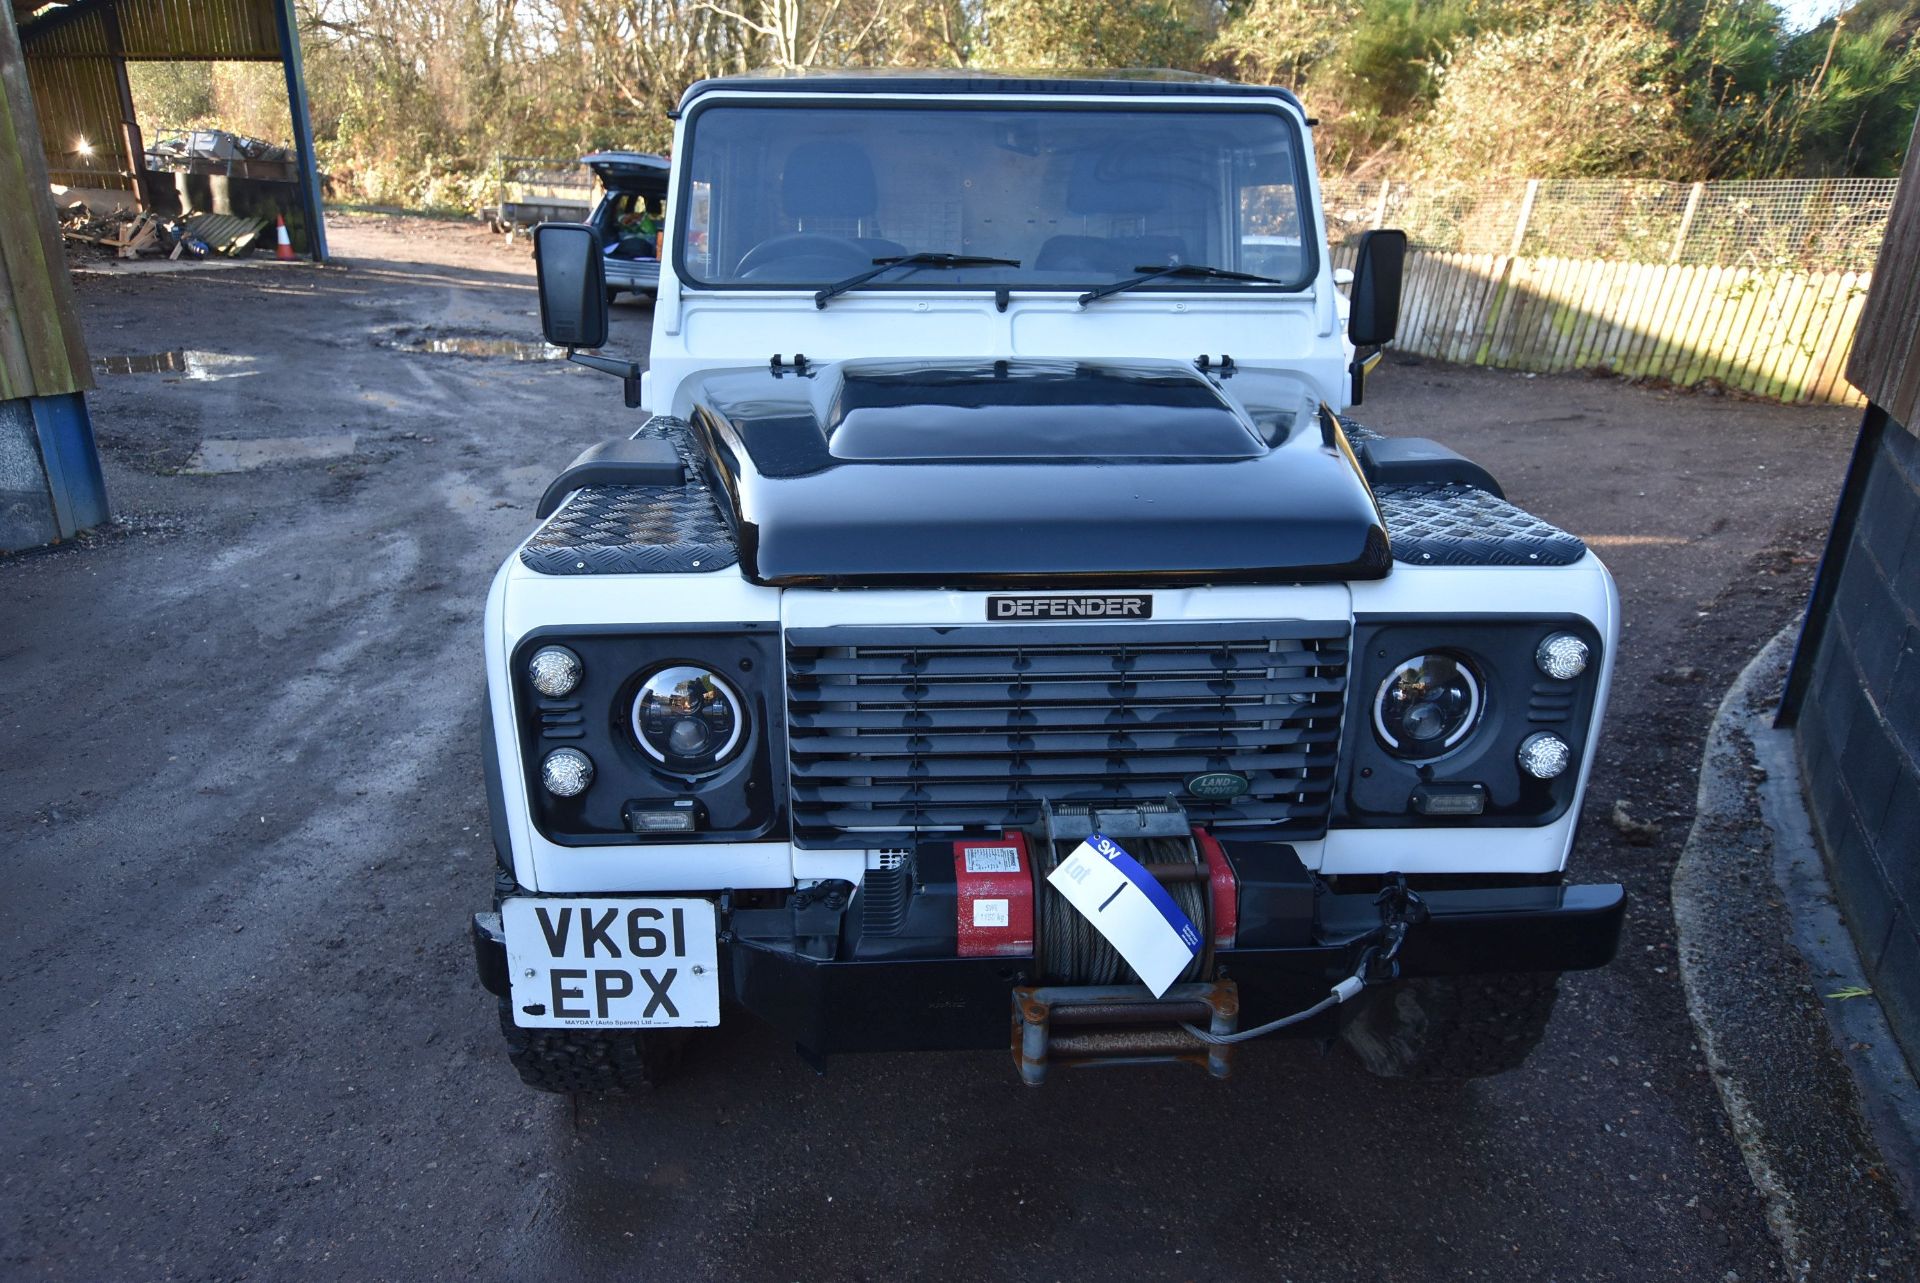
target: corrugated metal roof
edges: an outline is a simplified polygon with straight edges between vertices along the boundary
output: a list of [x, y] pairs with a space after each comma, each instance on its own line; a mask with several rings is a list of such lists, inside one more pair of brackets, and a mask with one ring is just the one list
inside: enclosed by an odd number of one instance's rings
[[21, 40], [30, 58], [62, 56], [105, 57], [113, 54], [102, 12], [111, 3], [118, 13], [124, 57], [133, 60], [201, 59], [213, 60], [277, 60], [280, 56], [273, 0], [82, 0], [64, 7], [43, 12], [21, 23]]
[[275, 17], [277, 0], [78, 0], [44, 9], [20, 21], [20, 37], [41, 122], [50, 180], [64, 186], [135, 190], [137, 179], [125, 146], [116, 57], [129, 60], [277, 60], [281, 57]]
[[26, 65], [27, 77], [43, 128], [42, 138], [50, 180], [61, 185], [129, 190], [134, 186], [121, 133], [121, 121], [115, 74], [111, 60], [89, 57], [28, 58]]

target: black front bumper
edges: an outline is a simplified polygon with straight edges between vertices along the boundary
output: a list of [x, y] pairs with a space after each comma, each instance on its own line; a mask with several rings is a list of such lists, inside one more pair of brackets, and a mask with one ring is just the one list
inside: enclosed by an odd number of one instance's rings
[[[811, 1052], [990, 1049], [1008, 1047], [1012, 988], [1045, 982], [1031, 957], [867, 959], [817, 958], [818, 944], [782, 926], [794, 920], [785, 910], [732, 910], [723, 902], [720, 926], [723, 994]], [[1624, 915], [1624, 890], [1617, 884], [1566, 886], [1501, 886], [1420, 890], [1429, 916], [1408, 930], [1399, 959], [1402, 977], [1583, 970], [1604, 966], [1615, 954]], [[1380, 909], [1373, 894], [1323, 893], [1316, 897], [1312, 926], [1303, 943], [1276, 947], [1220, 949], [1213, 954], [1215, 977], [1237, 983], [1242, 1029], [1300, 1010], [1323, 998], [1331, 985], [1353, 974], [1378, 936]], [[474, 942], [480, 978], [489, 991], [504, 996], [508, 987], [505, 948], [497, 926], [475, 915]], [[1311, 1022], [1291, 1028], [1293, 1034], [1323, 1033], [1324, 1026]]]

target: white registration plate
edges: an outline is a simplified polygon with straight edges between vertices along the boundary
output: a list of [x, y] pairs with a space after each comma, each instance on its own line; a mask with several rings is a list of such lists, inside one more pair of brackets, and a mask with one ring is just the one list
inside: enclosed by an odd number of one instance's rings
[[515, 1024], [522, 1027], [651, 1028], [719, 1025], [719, 1007], [716, 922], [713, 903], [701, 899], [567, 898], [511, 898], [501, 904]]

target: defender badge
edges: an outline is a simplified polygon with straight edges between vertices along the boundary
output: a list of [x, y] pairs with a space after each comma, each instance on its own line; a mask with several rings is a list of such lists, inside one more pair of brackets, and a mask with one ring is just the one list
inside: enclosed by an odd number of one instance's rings
[[1186, 790], [1191, 796], [1208, 799], [1230, 799], [1240, 797], [1249, 791], [1251, 783], [1248, 777], [1237, 772], [1222, 771], [1199, 774], [1189, 778], [1185, 784]]
[[1147, 619], [1152, 617], [1152, 596], [1147, 594], [1114, 595], [1024, 596], [988, 596], [987, 601], [987, 619], [994, 621], [1025, 619]]

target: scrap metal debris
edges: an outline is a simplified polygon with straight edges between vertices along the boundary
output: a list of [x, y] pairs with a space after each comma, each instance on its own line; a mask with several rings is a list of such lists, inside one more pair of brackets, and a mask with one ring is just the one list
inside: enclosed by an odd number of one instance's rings
[[271, 221], [265, 218], [251, 218], [232, 215], [198, 214], [188, 218], [184, 225], [185, 235], [197, 238], [206, 244], [212, 252], [235, 256], [248, 252]]
[[61, 232], [70, 253], [124, 260], [162, 256], [174, 259], [201, 259], [213, 254], [237, 257], [250, 253], [271, 219], [196, 212], [181, 218], [138, 210], [115, 210], [96, 215], [86, 203], [78, 200], [60, 210]]
[[215, 129], [165, 131], [147, 148], [146, 161], [148, 170], [227, 175], [279, 181], [294, 181], [297, 177], [297, 158], [293, 149], [256, 138]]

